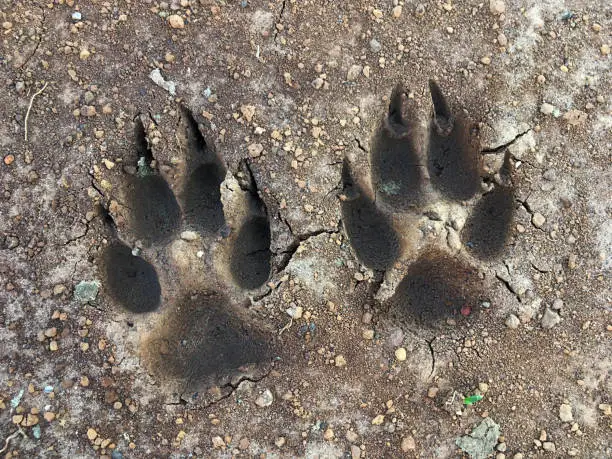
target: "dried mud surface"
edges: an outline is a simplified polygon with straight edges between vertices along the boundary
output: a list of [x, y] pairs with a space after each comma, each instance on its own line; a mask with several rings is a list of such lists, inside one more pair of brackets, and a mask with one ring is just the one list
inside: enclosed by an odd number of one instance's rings
[[[612, 12], [604, 1], [337, 1], [327, 0], [0, 1], [0, 450], [6, 458], [294, 457], [327, 458], [463, 457], [456, 441], [489, 417], [501, 430], [490, 458], [612, 456], [610, 271], [612, 267], [611, 182], [612, 117], [610, 56]], [[438, 101], [434, 114], [429, 80], [436, 80], [461, 131], [467, 157], [458, 163], [427, 154], [433, 132], [445, 132], [447, 108]], [[409, 130], [411, 173], [422, 185], [398, 184], [412, 193], [410, 199], [392, 198], [396, 185], [383, 177], [398, 170], [384, 164], [380, 149], [398, 147]], [[430, 179], [433, 172], [465, 166], [467, 192], [454, 194]], [[394, 88], [401, 83], [405, 124], [393, 142], [380, 142], [380, 132], [404, 122], [389, 106]], [[482, 182], [473, 187], [475, 170], [464, 161], [478, 161]], [[463, 396], [484, 395], [473, 405], [462, 404]], [[369, 256], [358, 246], [359, 237], [373, 248]]]

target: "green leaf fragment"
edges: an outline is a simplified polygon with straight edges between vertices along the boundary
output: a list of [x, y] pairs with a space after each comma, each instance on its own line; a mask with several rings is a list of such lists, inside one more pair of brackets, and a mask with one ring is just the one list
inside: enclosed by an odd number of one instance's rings
[[463, 401], [463, 403], [467, 406], [469, 406], [483, 399], [483, 395], [472, 395], [474, 396], [469, 396], [464, 398]]

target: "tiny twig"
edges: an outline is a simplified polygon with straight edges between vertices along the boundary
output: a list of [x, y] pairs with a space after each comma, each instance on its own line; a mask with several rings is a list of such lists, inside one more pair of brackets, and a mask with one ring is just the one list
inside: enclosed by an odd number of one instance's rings
[[0, 449], [0, 454], [4, 453], [8, 448], [10, 441], [18, 436], [18, 435], [22, 435], [22, 437], [26, 438], [26, 435], [24, 431], [18, 425], [18, 430], [5, 439], [5, 444], [1, 451]]
[[278, 335], [280, 336], [283, 332], [287, 330], [292, 326], [293, 322], [293, 318], [291, 318], [289, 322], [284, 326], [282, 328], [279, 332]]
[[34, 94], [32, 96], [30, 100], [29, 106], [25, 116], [24, 125], [25, 132], [24, 137], [24, 138], [27, 143], [28, 137], [28, 120], [29, 116], [35, 97], [39, 95], [44, 91], [48, 84], [48, 82], [46, 82], [41, 89]]

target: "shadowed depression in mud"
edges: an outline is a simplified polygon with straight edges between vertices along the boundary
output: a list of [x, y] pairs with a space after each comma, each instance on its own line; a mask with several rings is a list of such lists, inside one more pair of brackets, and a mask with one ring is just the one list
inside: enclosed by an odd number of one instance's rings
[[407, 97], [402, 86], [398, 85], [392, 93], [388, 112], [379, 129], [375, 135], [371, 151], [371, 168], [372, 182], [377, 199], [394, 211], [403, 211], [420, 203], [423, 197], [424, 177], [424, 169], [416, 142], [418, 138], [417, 125], [412, 108], [407, 109], [406, 105]]
[[168, 311], [158, 326], [147, 339], [142, 352], [149, 369], [160, 378], [178, 383], [186, 391], [196, 391], [209, 384], [223, 384], [234, 376], [253, 364], [262, 364], [270, 361], [273, 354], [272, 335], [261, 330], [249, 320], [249, 324], [242, 318], [237, 306], [232, 306], [223, 295], [216, 293], [201, 293], [196, 296], [184, 298]]
[[406, 274], [398, 286], [389, 303], [391, 311], [400, 316], [409, 318], [422, 325], [434, 324], [450, 317], [458, 317], [470, 315], [477, 312], [479, 303], [480, 281], [476, 270], [464, 264], [450, 255], [438, 250], [432, 249], [425, 253], [410, 265]]
[[109, 295], [128, 311], [136, 313], [152, 312], [160, 306], [161, 289], [156, 271], [154, 266], [139, 256], [133, 256], [131, 248], [116, 240], [106, 248], [102, 257], [102, 263], [106, 280], [105, 285]]
[[376, 204], [366, 193], [362, 186], [353, 178], [351, 168], [346, 158], [342, 170], [343, 192], [344, 197], [341, 201], [342, 217], [346, 233], [358, 259], [365, 265], [376, 270], [385, 270], [391, 267], [400, 254], [400, 240], [393, 227], [390, 218], [377, 208]]
[[432, 80], [430, 84], [430, 88], [433, 105], [433, 114], [429, 130], [428, 167], [431, 183], [446, 197], [456, 200], [468, 200], [476, 194], [480, 187], [480, 178], [479, 173], [480, 157], [477, 138], [472, 134], [470, 123], [459, 113], [454, 115], [437, 83]]
[[184, 211], [186, 223], [194, 229], [205, 234], [213, 234], [225, 227], [225, 219], [221, 199], [220, 186], [226, 176], [226, 168], [222, 160], [206, 142], [198, 127], [197, 122], [189, 110], [183, 108], [182, 115], [186, 132], [188, 145], [187, 164], [189, 173], [183, 192]]
[[176, 233], [180, 224], [181, 211], [175, 196], [165, 180], [154, 171], [151, 166], [153, 156], [146, 139], [143, 123], [137, 117], [134, 135], [138, 160], [138, 171], [136, 176], [129, 176], [127, 180], [126, 200], [130, 213], [130, 228], [133, 236], [148, 244], [165, 242]]

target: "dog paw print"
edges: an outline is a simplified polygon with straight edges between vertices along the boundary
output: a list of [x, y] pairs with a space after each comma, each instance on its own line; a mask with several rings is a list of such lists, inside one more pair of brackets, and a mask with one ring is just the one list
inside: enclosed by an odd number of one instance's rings
[[[484, 174], [477, 127], [458, 109], [451, 106], [436, 82], [431, 81], [429, 86], [433, 109], [427, 129], [422, 129], [416, 115], [416, 108], [401, 85], [397, 86], [391, 94], [388, 112], [373, 137], [369, 154], [370, 178], [358, 177], [351, 162], [346, 157], [343, 163], [341, 205], [344, 228], [356, 257], [367, 267], [380, 272], [401, 271], [400, 279], [385, 300], [391, 311], [424, 324], [432, 324], [449, 317], [465, 317], [477, 312], [482, 294], [478, 265], [482, 262], [490, 262], [502, 254], [509, 240], [515, 203], [509, 154], [495, 174]], [[431, 232], [442, 236], [432, 237]]]
[[[245, 306], [246, 294], [263, 286], [271, 274], [270, 227], [266, 207], [259, 195], [248, 163], [243, 160], [236, 175], [232, 174], [212, 146], [206, 140], [190, 110], [182, 109], [180, 127], [184, 156], [171, 167], [162, 168], [153, 155], [141, 119], [136, 117], [134, 133], [134, 158], [124, 160], [124, 168], [115, 179], [119, 183], [104, 210], [108, 228], [106, 242], [100, 251], [98, 262], [106, 294], [144, 329], [139, 344], [139, 354], [148, 371], [158, 380], [168, 382], [178, 394], [196, 394], [206, 385], [230, 389], [236, 385], [236, 379], [270, 362], [273, 354], [273, 336]], [[166, 178], [170, 173], [174, 174], [172, 188]]]

